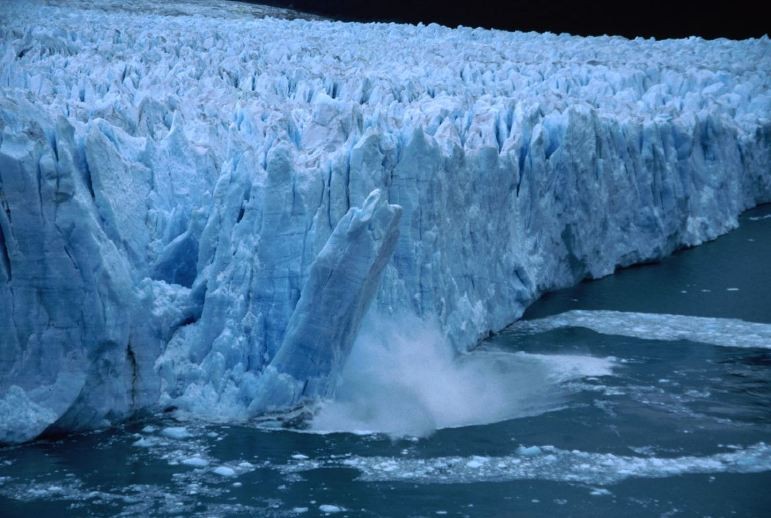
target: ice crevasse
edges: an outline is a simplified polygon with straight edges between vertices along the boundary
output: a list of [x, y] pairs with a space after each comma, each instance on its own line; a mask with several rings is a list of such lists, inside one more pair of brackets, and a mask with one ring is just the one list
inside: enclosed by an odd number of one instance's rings
[[743, 41], [689, 39], [657, 41], [384, 24], [355, 24], [319, 20], [258, 18], [233, 2], [167, 2], [162, 6], [100, 2], [3, 2], [0, 14], [0, 443], [22, 442], [46, 433], [107, 426], [136, 413], [171, 408], [202, 419], [234, 421], [328, 397], [368, 311], [389, 319], [408, 314], [435, 322], [459, 352], [514, 321], [539, 294], [712, 239], [736, 226], [739, 212], [771, 199], [771, 43], [768, 38]]

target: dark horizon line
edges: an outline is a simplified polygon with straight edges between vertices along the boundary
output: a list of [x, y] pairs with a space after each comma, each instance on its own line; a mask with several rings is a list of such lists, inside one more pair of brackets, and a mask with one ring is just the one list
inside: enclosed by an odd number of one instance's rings
[[632, 5], [620, 1], [598, 0], [591, 2], [560, 0], [537, 2], [530, 0], [490, 0], [478, 3], [431, 0], [394, 0], [378, 1], [356, 0], [234, 0], [287, 8], [340, 20], [365, 22], [434, 23], [451, 27], [462, 26], [494, 29], [562, 33], [586, 36], [614, 35], [628, 37], [680, 38], [695, 36], [711, 39], [723, 37], [733, 39], [757, 38], [769, 34], [769, 25], [761, 7], [761, 2], [745, 0], [709, 4], [692, 0], [652, 0]]

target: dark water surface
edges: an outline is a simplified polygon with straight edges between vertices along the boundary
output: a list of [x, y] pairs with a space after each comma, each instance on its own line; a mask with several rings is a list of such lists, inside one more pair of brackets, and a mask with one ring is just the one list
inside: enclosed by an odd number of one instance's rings
[[[541, 332], [507, 331], [486, 342], [477, 353], [542, 363], [544, 373], [532, 389], [549, 402], [521, 417], [491, 424], [443, 429], [423, 438], [391, 438], [382, 434], [358, 435], [350, 433], [318, 434], [154, 420], [130, 424], [120, 429], [44, 441], [0, 450], [0, 516], [154, 515], [379, 516], [767, 516], [771, 515], [771, 346], [731, 347], [705, 343], [686, 339], [650, 340], [639, 334], [630, 315], [628, 328], [602, 334], [585, 327], [562, 326]], [[656, 264], [626, 269], [613, 276], [545, 296], [528, 310], [525, 319], [537, 319], [580, 308], [602, 321], [604, 310], [738, 319], [771, 325], [771, 217], [771, 205], [743, 214], [739, 229], [709, 244], [683, 251]], [[703, 331], [705, 320], [685, 320], [696, 331]]]

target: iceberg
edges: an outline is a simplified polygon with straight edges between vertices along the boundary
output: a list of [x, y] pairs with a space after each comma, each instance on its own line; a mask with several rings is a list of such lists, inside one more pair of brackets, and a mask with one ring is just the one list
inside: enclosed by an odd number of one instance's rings
[[22, 442], [45, 434], [105, 427], [143, 411], [173, 410], [201, 420], [241, 421], [330, 397], [367, 313], [398, 325], [403, 315], [436, 323], [453, 350], [462, 352], [518, 319], [539, 294], [708, 241], [734, 228], [741, 211], [771, 199], [771, 43], [768, 38], [741, 41], [689, 39], [667, 41], [508, 32], [429, 25], [364, 24], [289, 18], [287, 13], [222, 1], [84, 2], [12, 0], [0, 10], [0, 443]]

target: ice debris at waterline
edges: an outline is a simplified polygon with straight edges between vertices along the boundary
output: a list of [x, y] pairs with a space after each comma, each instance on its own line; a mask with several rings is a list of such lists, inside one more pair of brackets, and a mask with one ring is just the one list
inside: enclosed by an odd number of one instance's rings
[[749, 322], [737, 319], [687, 316], [679, 315], [596, 310], [573, 310], [540, 319], [518, 321], [505, 331], [506, 333], [527, 335], [547, 332], [556, 329], [568, 327], [580, 327], [589, 329], [598, 333], [625, 336], [643, 339], [660, 340], [685, 340], [727, 347], [750, 347], [771, 349], [771, 324]]
[[2, 2], [0, 25], [0, 442], [22, 442], [44, 433], [107, 426], [139, 411], [172, 408], [201, 419], [236, 420], [331, 394], [367, 308], [398, 325], [401, 313], [436, 322], [453, 349], [462, 351], [515, 320], [540, 293], [713, 238], [736, 226], [740, 211], [771, 199], [770, 40], [662, 40], [587, 38], [440, 27], [257, 18], [224, 2], [166, 2], [162, 10], [145, 3], [30, 1]]

